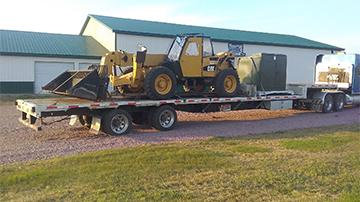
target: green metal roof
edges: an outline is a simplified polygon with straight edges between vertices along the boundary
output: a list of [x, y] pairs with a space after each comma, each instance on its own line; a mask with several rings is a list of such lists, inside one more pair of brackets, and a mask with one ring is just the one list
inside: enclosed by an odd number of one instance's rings
[[203, 33], [203, 34], [211, 37], [213, 41], [226, 42], [235, 42], [247, 44], [269, 45], [276, 46], [298, 47], [315, 49], [338, 50], [345, 50], [342, 48], [315, 41], [292, 35], [277, 34], [237, 30], [217, 28], [206, 27], [175, 24], [159, 22], [148, 21], [129, 19], [104, 16], [94, 15], [89, 15], [80, 33], [80, 36], [84, 31], [90, 18], [93, 18], [107, 27], [111, 30], [116, 33], [151, 36], [169, 37], [173, 37], [178, 34], [191, 33]]
[[106, 48], [99, 43], [93, 38], [89, 36], [70, 35], [58, 34], [43, 33], [33, 32], [17, 31], [5, 30], [0, 30], [0, 55], [34, 56], [49, 57], [81, 58], [95, 59], [99, 59], [105, 53], [109, 52]]

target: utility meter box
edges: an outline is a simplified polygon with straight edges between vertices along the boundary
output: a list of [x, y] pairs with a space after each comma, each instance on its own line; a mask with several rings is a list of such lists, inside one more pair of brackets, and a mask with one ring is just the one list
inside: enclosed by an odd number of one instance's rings
[[255, 85], [258, 91], [263, 91], [261, 90], [270, 91], [281, 91], [286, 89], [286, 79], [287, 59], [286, 55], [278, 54], [261, 53], [257, 53], [249, 57], [242, 57], [238, 59], [237, 64], [237, 72], [240, 78], [240, 82], [246, 84]]

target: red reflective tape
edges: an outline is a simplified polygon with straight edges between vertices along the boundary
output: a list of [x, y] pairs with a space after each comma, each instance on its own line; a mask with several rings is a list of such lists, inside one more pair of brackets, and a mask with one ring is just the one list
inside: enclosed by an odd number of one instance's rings
[[225, 101], [230, 101], [231, 99], [230, 98], [226, 98]]
[[78, 108], [80, 106], [76, 105], [71, 105], [67, 108]]
[[271, 97], [266, 97], [266, 99], [271, 99]]
[[219, 101], [221, 99], [213, 99], [213, 101]]
[[283, 97], [286, 98], [290, 98], [287, 96]]
[[117, 106], [119, 104], [117, 103], [111, 103], [108, 105], [113, 106]]
[[280, 97], [275, 97], [275, 99], [280, 99]]
[[92, 104], [89, 106], [93, 107], [97, 107], [101, 105], [99, 104]]
[[200, 101], [204, 102], [207, 102], [209, 100], [206, 99], [204, 99]]
[[175, 103], [181, 103], [183, 101], [177, 100], [176, 99]]
[[292, 96], [292, 98], [297, 98], [297, 96]]
[[315, 85], [311, 85], [311, 87], [315, 87]]
[[57, 109], [57, 106], [48, 106], [47, 109]]
[[253, 98], [247, 97], [247, 100], [251, 100]]
[[166, 101], [161, 101], [158, 103], [162, 104], [166, 104], [168, 102]]
[[188, 100], [188, 102], [195, 102], [195, 100]]
[[128, 105], [136, 105], [136, 102], [129, 102]]
[[262, 99], [262, 97], [257, 97], [257, 99]]

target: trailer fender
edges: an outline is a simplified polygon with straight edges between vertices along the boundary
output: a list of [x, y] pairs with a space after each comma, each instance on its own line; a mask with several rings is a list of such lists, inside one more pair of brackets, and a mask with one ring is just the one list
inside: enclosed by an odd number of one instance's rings
[[332, 111], [332, 110], [337, 111], [341, 111], [344, 107], [344, 103], [346, 102], [344, 93], [339, 91], [330, 92], [332, 91], [328, 92], [318, 92], [314, 93], [311, 99], [311, 109], [320, 112], [328, 113]]

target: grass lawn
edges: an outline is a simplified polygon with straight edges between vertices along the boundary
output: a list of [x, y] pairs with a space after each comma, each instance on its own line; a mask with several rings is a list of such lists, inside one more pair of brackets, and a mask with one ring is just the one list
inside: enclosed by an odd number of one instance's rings
[[360, 201], [360, 154], [359, 149], [360, 141], [359, 124], [325, 127], [279, 132], [268, 134], [260, 134], [229, 138], [220, 136], [201, 141], [152, 145], [101, 151], [41, 161], [14, 164], [0, 167], [0, 201]]
[[39, 99], [54, 98], [58, 98], [62, 97], [60, 95], [50, 94], [42, 94], [38, 95], [32, 94], [0, 94], [0, 104], [5, 103], [14, 102], [18, 99]]

